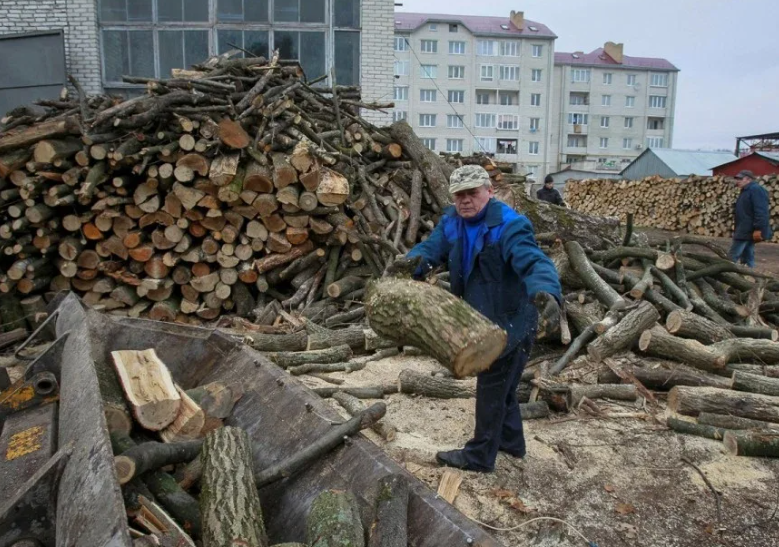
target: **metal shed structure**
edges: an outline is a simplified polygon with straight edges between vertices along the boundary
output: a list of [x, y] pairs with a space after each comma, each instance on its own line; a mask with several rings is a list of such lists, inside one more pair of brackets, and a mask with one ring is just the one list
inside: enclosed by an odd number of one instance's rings
[[624, 169], [620, 173], [620, 178], [631, 180], [636, 180], [655, 175], [667, 178], [684, 177], [694, 175], [711, 176], [713, 167], [737, 159], [732, 153], [726, 152], [694, 151], [657, 148], [648, 148]]

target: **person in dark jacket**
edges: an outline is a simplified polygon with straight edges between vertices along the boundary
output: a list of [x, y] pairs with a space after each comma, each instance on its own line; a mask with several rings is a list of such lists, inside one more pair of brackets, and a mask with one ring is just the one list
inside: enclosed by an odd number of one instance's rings
[[482, 167], [471, 165], [459, 168], [451, 175], [449, 189], [455, 205], [446, 209], [442, 218], [428, 239], [417, 245], [408, 253], [406, 260], [422, 259], [414, 274], [418, 279], [440, 264], [447, 264], [450, 274], [451, 292], [461, 297], [481, 313], [507, 331], [508, 341], [505, 349], [489, 369], [479, 374], [477, 379], [476, 422], [474, 436], [463, 449], [437, 453], [437, 459], [440, 464], [468, 470], [492, 472], [499, 450], [519, 458], [525, 456], [525, 441], [516, 391], [536, 334], [539, 309], [548, 321], [559, 324], [561, 285], [554, 265], [537, 245], [530, 220], [493, 198], [493, 191], [488, 174]]
[[735, 227], [732, 244], [728, 255], [732, 261], [738, 263], [740, 262], [750, 267], [755, 267], [755, 244], [770, 239], [773, 234], [770, 226], [769, 205], [769, 197], [767, 191], [756, 181], [753, 173], [748, 170], [743, 170], [736, 175], [736, 184], [741, 191], [735, 205]]
[[546, 175], [544, 182], [544, 186], [537, 191], [536, 195], [538, 200], [544, 201], [561, 206], [566, 206], [559, 191], [554, 188], [554, 180], [551, 175]]

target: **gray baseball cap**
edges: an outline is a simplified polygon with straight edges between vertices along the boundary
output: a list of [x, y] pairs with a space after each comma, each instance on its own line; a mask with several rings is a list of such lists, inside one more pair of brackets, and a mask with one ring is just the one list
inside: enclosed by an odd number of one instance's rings
[[747, 177], [751, 179], [755, 179], [755, 177], [754, 173], [750, 170], [741, 170], [736, 176], [736, 178], [740, 178]]
[[476, 165], [466, 165], [455, 170], [450, 177], [449, 192], [452, 194], [462, 191], [480, 187], [486, 184], [492, 184], [488, 172], [480, 166]]

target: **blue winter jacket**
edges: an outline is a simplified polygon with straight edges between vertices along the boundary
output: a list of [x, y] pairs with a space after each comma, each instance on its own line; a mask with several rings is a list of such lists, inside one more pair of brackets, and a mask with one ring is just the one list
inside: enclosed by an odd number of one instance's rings
[[772, 236], [772, 230], [770, 225], [769, 206], [769, 197], [767, 191], [758, 183], [753, 181], [742, 188], [735, 205], [735, 227], [733, 239], [738, 240], [752, 240], [752, 233], [756, 230], [760, 230], [764, 240], [769, 240]]
[[465, 279], [462, 261], [462, 245], [465, 221], [456, 212], [455, 207], [449, 207], [429, 238], [416, 246], [408, 253], [408, 257], [421, 256], [423, 261], [416, 273], [419, 278], [433, 268], [447, 261], [452, 293], [461, 297], [481, 313], [507, 331], [508, 341], [504, 355], [511, 351], [528, 335], [534, 335], [537, 324], [537, 312], [532, 300], [538, 292], [547, 292], [561, 300], [561, 289], [559, 277], [553, 264], [537, 245], [531, 221], [493, 197], [487, 204], [487, 212], [479, 229], [472, 255], [469, 275]]

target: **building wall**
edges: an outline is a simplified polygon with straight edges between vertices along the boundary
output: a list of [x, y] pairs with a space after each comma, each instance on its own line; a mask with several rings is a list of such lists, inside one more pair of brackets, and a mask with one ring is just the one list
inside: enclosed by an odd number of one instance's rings
[[[600, 67], [589, 67], [565, 65], [556, 65], [554, 69], [554, 93], [555, 101], [553, 117], [557, 124], [553, 145], [555, 158], [560, 168], [570, 164], [579, 169], [610, 169], [618, 172], [647, 148], [647, 138], [652, 137], [662, 139], [662, 144], [655, 143], [653, 147], [672, 148], [677, 72], [668, 72], [668, 87], [650, 87], [651, 74], [664, 71], [651, 71], [618, 66]], [[590, 81], [586, 83], [572, 82], [572, 69], [590, 69]], [[568, 123], [570, 113], [587, 114], [588, 123], [577, 128]], [[571, 93], [589, 93], [589, 105], [570, 105]], [[666, 108], [650, 108], [651, 95], [666, 96]], [[570, 135], [586, 137], [586, 147], [568, 147]], [[663, 129], [648, 129], [648, 118], [663, 119]], [[637, 86], [627, 85], [627, 75], [636, 75]], [[611, 95], [611, 105], [605, 107], [602, 103], [602, 95]], [[584, 161], [567, 162], [568, 155], [585, 157]], [[626, 99], [629, 95], [635, 97], [634, 107], [626, 107]], [[609, 128], [601, 128], [601, 117], [609, 117]], [[625, 117], [633, 117], [633, 128], [625, 128]], [[611, 74], [611, 84], [604, 84], [605, 73]], [[606, 148], [601, 148], [601, 138], [608, 139]], [[623, 139], [630, 139], [629, 146], [625, 148]]]
[[742, 170], [750, 170], [757, 176], [761, 176], [773, 174], [779, 174], [779, 166], [771, 162], [766, 159], [756, 155], [750, 155], [733, 162], [727, 164], [713, 169], [713, 174], [718, 175], [735, 176]]
[[[550, 171], [551, 159], [549, 144], [552, 70], [554, 57], [553, 40], [541, 38], [509, 38], [519, 43], [519, 56], [483, 56], [477, 54], [477, 42], [481, 39], [504, 41], [508, 39], [478, 36], [459, 24], [457, 33], [449, 32], [448, 24], [438, 22], [436, 31], [430, 31], [428, 23], [413, 32], [396, 33], [397, 37], [405, 37], [411, 46], [408, 51], [394, 51], [395, 60], [408, 61], [409, 74], [395, 77], [395, 86], [408, 87], [408, 101], [395, 100], [395, 111], [406, 113], [408, 122], [420, 137], [435, 139], [435, 152], [447, 152], [447, 139], [462, 140], [464, 155], [483, 151], [474, 141], [474, 137], [489, 137], [497, 139], [517, 139], [517, 154], [496, 154], [496, 160], [515, 163], [520, 174], [532, 170], [537, 178]], [[518, 115], [518, 130], [476, 127], [475, 118], [480, 113], [499, 115]], [[497, 92], [518, 94], [518, 100], [509, 106], [492, 103], [485, 105], [475, 103], [477, 91], [493, 92], [497, 103]], [[500, 81], [500, 65], [520, 66], [518, 81]], [[495, 65], [493, 81], [482, 81], [480, 77], [481, 64]], [[466, 54], [449, 54], [449, 40], [466, 42]], [[449, 104], [448, 90], [460, 90], [465, 92], [464, 104]], [[436, 126], [431, 128], [420, 127], [419, 114], [436, 114]], [[447, 128], [447, 115], [459, 115], [463, 117], [464, 128]], [[465, 67], [464, 79], [449, 79], [448, 72], [449, 65]], [[437, 77], [433, 79], [422, 77], [421, 64], [437, 65]], [[438, 40], [437, 53], [422, 53], [421, 40]], [[436, 102], [422, 102], [420, 90], [436, 90]], [[531, 82], [532, 69], [542, 69], [541, 82]], [[541, 93], [541, 106], [531, 106], [532, 93]], [[540, 118], [539, 131], [530, 131], [530, 118]], [[532, 57], [533, 45], [543, 45], [541, 58]], [[538, 142], [538, 154], [530, 154], [529, 142]]]
[[0, 34], [18, 34], [31, 32], [62, 29], [64, 33], [67, 71], [77, 78], [87, 93], [97, 93], [101, 92], [100, 61], [98, 38], [96, 0], [1, 0], [0, 5]]
[[649, 176], [659, 176], [663, 178], [674, 178], [679, 176], [670, 168], [652, 151], [648, 151], [639, 159], [626, 168], [622, 174], [622, 178], [628, 180], [639, 180]]
[[[394, 0], [362, 0], [361, 69], [362, 99], [367, 102], [387, 103], [392, 101], [394, 80], [393, 69]], [[392, 115], [390, 111], [381, 112], [368, 110], [364, 110], [362, 114], [369, 122], [382, 126], [392, 122]]]

